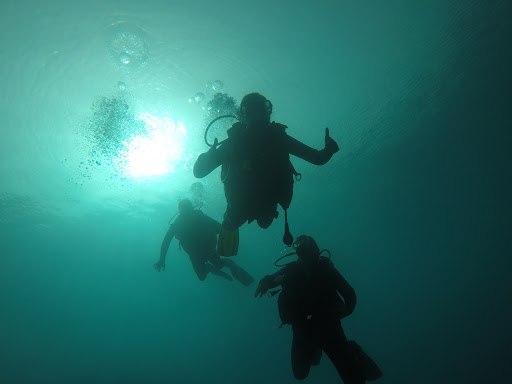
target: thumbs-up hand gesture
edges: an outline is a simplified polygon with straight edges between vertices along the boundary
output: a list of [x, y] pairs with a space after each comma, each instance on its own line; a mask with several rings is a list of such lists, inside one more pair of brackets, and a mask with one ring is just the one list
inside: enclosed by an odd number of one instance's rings
[[325, 146], [328, 150], [330, 152], [333, 154], [339, 151], [339, 147], [335, 140], [330, 137], [329, 134], [329, 128], [326, 128], [325, 135]]

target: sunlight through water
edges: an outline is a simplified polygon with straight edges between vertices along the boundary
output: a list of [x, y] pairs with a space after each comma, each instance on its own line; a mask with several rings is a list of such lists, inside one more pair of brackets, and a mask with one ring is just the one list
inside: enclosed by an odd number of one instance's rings
[[146, 112], [136, 117], [145, 123], [147, 134], [132, 136], [128, 141], [124, 143], [126, 147], [124, 155], [125, 163], [125, 169], [130, 176], [136, 178], [140, 178], [165, 174], [174, 172], [175, 163], [182, 158], [184, 150], [184, 144], [186, 136], [186, 130], [184, 126], [181, 122], [176, 122], [169, 117], [159, 117]]

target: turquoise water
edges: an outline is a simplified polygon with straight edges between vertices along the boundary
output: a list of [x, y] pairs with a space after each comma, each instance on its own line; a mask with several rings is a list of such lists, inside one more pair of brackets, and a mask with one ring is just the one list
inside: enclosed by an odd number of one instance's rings
[[[0, 383], [294, 383], [290, 362], [291, 330], [281, 329], [275, 299], [253, 299], [255, 285], [249, 288], [210, 276], [202, 283], [196, 278], [187, 256], [172, 242], [165, 272], [158, 273], [152, 268], [178, 199], [187, 197], [203, 201], [203, 211], [219, 221], [226, 207], [218, 169], [200, 182], [204, 189], [199, 197], [192, 192], [192, 164], [205, 147], [202, 134], [211, 114], [207, 104], [216, 92], [226, 92], [239, 102], [245, 93], [259, 91], [274, 103], [273, 119], [289, 126], [288, 134], [320, 150], [326, 126], [342, 148], [326, 166], [317, 167], [292, 158], [303, 179], [297, 184], [289, 215], [292, 234], [309, 234], [332, 252], [334, 263], [359, 294], [357, 309], [342, 323], [349, 338], [358, 341], [383, 369], [382, 383], [470, 383], [507, 382], [510, 372], [511, 316], [509, 272], [512, 180], [510, 69], [510, 5], [505, 1], [368, 1], [271, 2], [99, 1], [84, 2], [3, 0], [0, 4], [0, 113], [0, 379]], [[241, 246], [236, 261], [258, 279], [276, 270], [272, 262], [287, 251], [282, 244], [283, 215], [266, 231], [253, 224], [241, 227]], [[313, 368], [305, 383], [341, 382], [325, 355], [320, 366]], [[225, 127], [218, 125], [211, 133], [221, 139]]]

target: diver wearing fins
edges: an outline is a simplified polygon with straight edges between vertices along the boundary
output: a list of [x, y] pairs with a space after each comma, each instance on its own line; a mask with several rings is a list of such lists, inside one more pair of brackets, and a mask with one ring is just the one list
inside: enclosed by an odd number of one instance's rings
[[201, 281], [205, 280], [208, 273], [222, 277], [232, 282], [233, 278], [221, 269], [226, 266], [230, 271], [233, 277], [244, 285], [248, 286], [254, 281], [253, 277], [241, 267], [236, 264], [233, 260], [219, 257], [216, 247], [217, 243], [217, 236], [220, 232], [221, 228], [221, 224], [208, 216], [198, 209], [194, 209], [192, 202], [187, 199], [181, 199], [178, 204], [178, 215], [175, 220], [170, 226], [162, 242], [159, 261], [154, 264], [154, 269], [158, 271], [165, 270], [165, 260], [171, 240], [175, 237], [179, 240], [180, 247], [189, 255], [192, 265], [197, 276]]
[[228, 131], [228, 138], [219, 145], [217, 138], [208, 151], [200, 155], [194, 165], [194, 176], [201, 179], [222, 165], [221, 175], [227, 204], [219, 240], [218, 251], [221, 256], [232, 256], [238, 253], [238, 229], [242, 224], [256, 220], [260, 228], [268, 228], [278, 215], [277, 204], [281, 205], [285, 212], [285, 235], [282, 241], [289, 246], [294, 242], [288, 228], [287, 211], [292, 200], [294, 177], [301, 176], [295, 170], [290, 160], [290, 154], [316, 165], [322, 165], [328, 162], [339, 149], [338, 144], [330, 137], [328, 127], [325, 134], [325, 148], [321, 150], [314, 149], [287, 135], [285, 125], [270, 121], [272, 110], [272, 103], [259, 93], [250, 93], [241, 100], [239, 111], [240, 121], [234, 124]]
[[[299, 260], [278, 266], [284, 267], [275, 273], [264, 277], [260, 282], [255, 293], [255, 297], [264, 295], [268, 290], [278, 286], [282, 287], [278, 300], [278, 311], [283, 324], [291, 324], [293, 335], [291, 354], [292, 370], [296, 379], [301, 380], [307, 378], [312, 365], [319, 365], [323, 350], [327, 355], [345, 384], [360, 384], [380, 378], [382, 374], [380, 369], [355, 341], [348, 341], [339, 321], [353, 312], [356, 304], [356, 295], [354, 290], [337, 270], [329, 258], [321, 256], [320, 250], [312, 237], [301, 235], [293, 244], [295, 251], [279, 259], [296, 254]], [[269, 292], [270, 296], [277, 294], [277, 290]]]

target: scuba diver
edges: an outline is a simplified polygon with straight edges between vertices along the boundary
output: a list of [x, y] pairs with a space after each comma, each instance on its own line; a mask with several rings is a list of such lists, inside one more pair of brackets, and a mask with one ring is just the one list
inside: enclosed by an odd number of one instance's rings
[[171, 240], [175, 237], [179, 240], [180, 247], [189, 255], [192, 265], [197, 276], [201, 281], [205, 280], [208, 273], [222, 277], [232, 282], [233, 278], [221, 269], [226, 266], [230, 271], [233, 277], [244, 285], [248, 286], [254, 281], [253, 277], [247, 272], [230, 259], [221, 259], [216, 251], [217, 236], [221, 228], [221, 224], [208, 216], [198, 209], [194, 209], [192, 202], [188, 199], [181, 199], [178, 204], [178, 215], [175, 220], [170, 226], [162, 242], [159, 261], [154, 264], [154, 269], [158, 271], [165, 270], [165, 260]]
[[[296, 379], [301, 380], [307, 377], [312, 365], [319, 365], [323, 350], [334, 365], [339, 375], [345, 384], [359, 384], [380, 378], [383, 374], [378, 367], [356, 342], [347, 340], [340, 321], [353, 312], [356, 304], [356, 295], [354, 290], [337, 270], [329, 258], [322, 256], [317, 244], [312, 237], [301, 235], [293, 244], [295, 252], [281, 257], [275, 265], [285, 267], [271, 275], [265, 276], [260, 282], [255, 293], [255, 297], [264, 295], [267, 291], [280, 285], [282, 289], [278, 299], [278, 309], [282, 324], [291, 324], [293, 333], [291, 356], [293, 373]], [[296, 254], [299, 260], [283, 265], [277, 264], [280, 259]], [[279, 290], [269, 292], [270, 297], [277, 294]]]
[[339, 149], [338, 144], [330, 137], [328, 127], [325, 136], [325, 149], [316, 150], [287, 135], [285, 125], [270, 121], [272, 110], [272, 103], [259, 93], [250, 93], [241, 100], [238, 114], [240, 121], [235, 123], [228, 131], [228, 138], [220, 143], [216, 138], [210, 149], [198, 157], [193, 170], [195, 178], [203, 178], [222, 164], [221, 179], [223, 183], [227, 206], [219, 238], [218, 251], [221, 256], [235, 256], [238, 251], [239, 227], [246, 222], [251, 223], [254, 219], [262, 229], [268, 228], [278, 215], [277, 204], [281, 205], [285, 212], [285, 234], [282, 241], [290, 247], [294, 240], [289, 231], [287, 217], [287, 210], [292, 200], [294, 177], [299, 177], [290, 160], [290, 154], [316, 165], [324, 165]]

